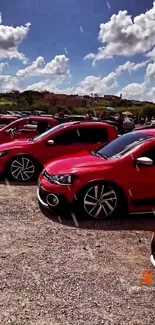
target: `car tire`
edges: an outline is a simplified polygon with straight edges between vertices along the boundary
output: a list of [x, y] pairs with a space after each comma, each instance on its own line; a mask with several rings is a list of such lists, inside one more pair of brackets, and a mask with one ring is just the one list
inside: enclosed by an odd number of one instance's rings
[[99, 219], [104, 219], [116, 217], [121, 217], [128, 214], [127, 204], [127, 200], [125, 195], [122, 189], [118, 186], [112, 183], [102, 181], [104, 182], [95, 182], [88, 185], [81, 190], [75, 201], [75, 205], [74, 206], [76, 210], [80, 210], [80, 215], [85, 215], [90, 218]]
[[18, 182], [29, 182], [37, 180], [39, 173], [39, 167], [32, 157], [24, 156], [15, 156], [17, 157], [13, 157], [8, 163], [6, 167], [6, 171], [5, 173], [7, 178], [11, 181]]

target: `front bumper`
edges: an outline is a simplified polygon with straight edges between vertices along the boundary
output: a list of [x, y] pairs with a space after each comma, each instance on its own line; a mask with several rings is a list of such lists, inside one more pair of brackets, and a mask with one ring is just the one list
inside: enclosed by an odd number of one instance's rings
[[155, 267], [155, 233], [153, 233], [151, 244], [151, 253], [150, 260], [153, 266]]
[[67, 211], [71, 209], [71, 203], [68, 202], [66, 198], [63, 194], [53, 192], [45, 190], [42, 186], [39, 186], [37, 190], [37, 196], [40, 203], [44, 208], [51, 210], [55, 210], [60, 211], [62, 212], [67, 210]]
[[152, 253], [150, 257], [151, 264], [155, 267], [155, 257]]

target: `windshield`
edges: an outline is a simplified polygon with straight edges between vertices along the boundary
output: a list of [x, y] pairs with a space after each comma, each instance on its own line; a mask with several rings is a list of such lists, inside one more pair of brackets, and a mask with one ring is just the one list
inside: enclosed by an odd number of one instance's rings
[[96, 152], [99, 155], [103, 157], [106, 157], [110, 159], [114, 159], [119, 158], [126, 154], [126, 153], [130, 151], [139, 145], [141, 142], [153, 137], [152, 135], [149, 135], [141, 133], [128, 133], [115, 140], [111, 142], [106, 146]]
[[40, 135], [33, 138], [29, 139], [29, 141], [33, 141], [33, 142], [35, 141], [36, 143], [36, 141], [44, 139], [47, 135], [48, 137], [48, 134], [53, 135], [53, 133], [56, 133], [54, 132], [60, 129], [64, 127], [62, 126], [66, 125], [64, 123], [62, 124], [56, 125], [55, 127], [51, 128], [45, 132], [41, 134]]

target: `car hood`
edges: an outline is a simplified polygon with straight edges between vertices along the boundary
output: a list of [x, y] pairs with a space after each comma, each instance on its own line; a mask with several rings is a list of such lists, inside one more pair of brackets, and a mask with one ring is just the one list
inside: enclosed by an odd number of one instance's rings
[[2, 144], [0, 144], [0, 152], [5, 150], [9, 150], [14, 148], [23, 147], [28, 145], [31, 143], [27, 140], [22, 140], [23, 139], [19, 140], [13, 140], [13, 141]]
[[60, 157], [59, 159], [46, 163], [44, 167], [49, 174], [59, 173], [70, 173], [80, 169], [87, 169], [92, 170], [93, 168], [102, 167], [102, 170], [105, 166], [105, 168], [110, 167], [111, 163], [111, 161], [103, 158], [98, 157], [88, 152], [81, 152], [81, 153], [68, 156], [62, 158]]

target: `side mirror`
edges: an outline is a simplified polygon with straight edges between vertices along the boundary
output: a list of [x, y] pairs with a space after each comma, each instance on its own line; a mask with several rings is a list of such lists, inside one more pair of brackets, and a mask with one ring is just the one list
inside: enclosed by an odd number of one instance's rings
[[11, 128], [5, 131], [6, 134], [10, 134], [13, 133], [14, 129]]
[[54, 140], [48, 140], [47, 143], [48, 146], [50, 146], [54, 145]]
[[152, 166], [153, 164], [153, 160], [147, 157], [139, 157], [136, 161], [136, 165], [137, 165]]
[[12, 131], [11, 127], [10, 129], [6, 130], [5, 131], [6, 134], [10, 134]]

